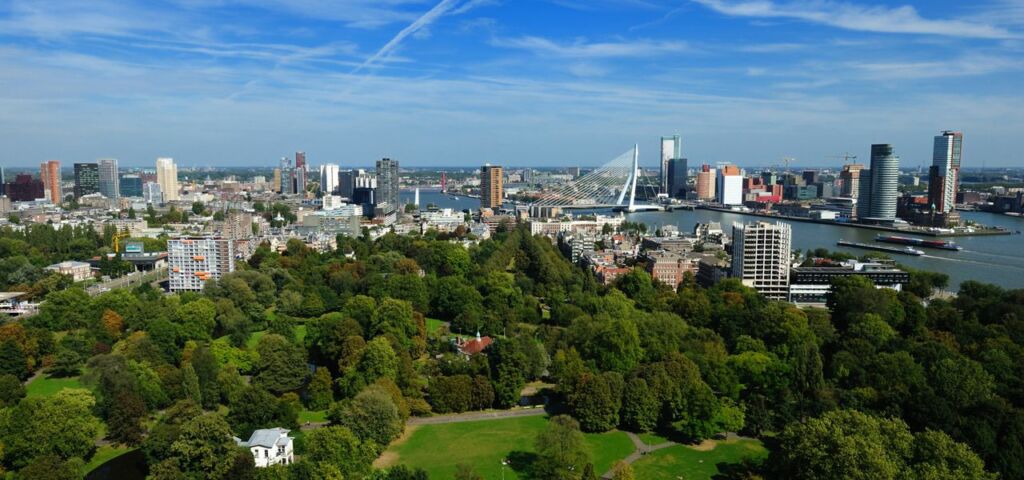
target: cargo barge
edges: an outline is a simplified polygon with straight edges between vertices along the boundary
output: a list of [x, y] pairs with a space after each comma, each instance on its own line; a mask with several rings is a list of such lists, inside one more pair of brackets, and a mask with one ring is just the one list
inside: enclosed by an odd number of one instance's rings
[[920, 256], [924, 255], [924, 251], [910, 247], [901, 248], [865, 243], [855, 242], [843, 240], [839, 240], [836, 244], [843, 246], [866, 249], [899, 254], [915, 256]]
[[891, 235], [878, 235], [875, 240], [880, 242], [897, 244], [918, 247], [931, 248], [954, 251], [959, 251], [963, 248], [951, 241], [933, 240], [929, 240], [917, 238]]

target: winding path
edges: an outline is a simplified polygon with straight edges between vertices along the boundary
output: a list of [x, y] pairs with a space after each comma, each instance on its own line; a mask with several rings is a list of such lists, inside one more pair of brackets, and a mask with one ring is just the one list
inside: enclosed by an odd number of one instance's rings
[[[669, 441], [653, 446], [648, 445], [634, 433], [630, 432], [625, 432], [635, 446], [634, 452], [622, 460], [627, 464], [632, 464], [648, 453], [677, 445], [680, 445], [677, 442]], [[608, 480], [612, 479], [614, 475], [614, 468], [603, 474], [601, 478]]]

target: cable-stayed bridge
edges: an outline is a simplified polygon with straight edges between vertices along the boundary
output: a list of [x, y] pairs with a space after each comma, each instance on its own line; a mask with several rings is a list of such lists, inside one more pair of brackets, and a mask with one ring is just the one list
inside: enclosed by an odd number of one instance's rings
[[542, 211], [548, 209], [593, 209], [610, 208], [620, 211], [630, 212], [664, 210], [661, 206], [650, 203], [637, 203], [638, 195], [641, 200], [657, 198], [659, 182], [644, 175], [638, 164], [638, 146], [636, 146], [603, 165], [574, 180], [540, 191], [539, 199], [530, 204], [531, 211]]

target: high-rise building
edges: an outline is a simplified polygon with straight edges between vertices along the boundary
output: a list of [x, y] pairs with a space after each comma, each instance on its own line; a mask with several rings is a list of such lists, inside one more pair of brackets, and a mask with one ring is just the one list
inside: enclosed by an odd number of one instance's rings
[[143, 197], [143, 186], [144, 184], [141, 176], [137, 174], [123, 174], [119, 180], [119, 195], [126, 197]]
[[660, 192], [665, 193], [669, 192], [669, 160], [682, 158], [681, 150], [682, 146], [681, 138], [678, 134], [672, 136], [665, 136], [661, 137], [660, 179], [661, 181]]
[[277, 191], [283, 195], [287, 195], [296, 193], [295, 185], [295, 170], [292, 166], [291, 159], [288, 157], [282, 157], [280, 160], [280, 166], [278, 170], [280, 171], [279, 180]]
[[849, 198], [858, 198], [861, 175], [860, 174], [864, 166], [861, 164], [845, 164], [840, 174], [840, 179], [842, 182], [841, 196]]
[[774, 224], [761, 221], [744, 225], [734, 224], [733, 235], [732, 276], [739, 278], [744, 285], [755, 289], [769, 299], [788, 300], [791, 257], [791, 228], [789, 224], [779, 222]]
[[216, 237], [182, 237], [168, 240], [169, 288], [171, 292], [189, 291], [201, 291], [207, 280], [212, 279], [218, 280], [224, 275], [234, 271], [234, 241], [228, 238]]
[[801, 173], [801, 177], [803, 181], [804, 185], [811, 185], [819, 182], [819, 172], [815, 170], [806, 170]]
[[668, 185], [667, 192], [670, 198], [686, 199], [688, 184], [687, 159], [683, 158], [674, 158], [669, 160]]
[[299, 193], [304, 194], [306, 191], [306, 187], [308, 183], [308, 179], [307, 176], [308, 172], [305, 153], [301, 151], [295, 153], [295, 168], [293, 173], [294, 177], [294, 193]]
[[399, 162], [388, 158], [384, 158], [376, 162], [376, 172], [378, 188], [377, 197], [377, 204], [384, 202], [388, 203], [386, 211], [396, 211], [399, 207]]
[[872, 177], [870, 169], [864, 169], [859, 172], [859, 180], [857, 202], [855, 208], [857, 219], [866, 219], [871, 217], [872, 185]]
[[929, 203], [936, 212], [946, 213], [954, 209], [956, 196], [959, 183], [963, 136], [961, 132], [945, 131], [934, 138], [933, 163], [929, 170]]
[[501, 207], [503, 202], [503, 169], [501, 166], [486, 164], [480, 170], [481, 189], [480, 206], [482, 208], [497, 209]]
[[336, 164], [326, 164], [320, 166], [320, 188], [324, 195], [337, 193], [339, 181], [339, 166]]
[[740, 205], [743, 203], [742, 172], [738, 166], [732, 165], [726, 165], [719, 169], [719, 174], [717, 178], [717, 184], [716, 188], [717, 198], [717, 202], [723, 205]]
[[[894, 152], [892, 145], [888, 144], [874, 144], [871, 148], [870, 191], [870, 205], [866, 219], [887, 222], [895, 220], [898, 191], [899, 169], [899, 158]], [[864, 182], [864, 170], [860, 173]]]
[[0, 168], [0, 196], [5, 195], [6, 195], [6, 179], [4, 169], [1, 165]]
[[41, 164], [40, 179], [44, 187], [44, 191], [45, 195], [53, 204], [58, 205], [62, 202], [63, 198], [61, 173], [60, 168], [60, 162], [56, 160], [51, 160]]
[[272, 187], [271, 187], [274, 192], [280, 193], [281, 184], [282, 180], [282, 172], [281, 168], [275, 168], [273, 171]]
[[73, 193], [76, 200], [84, 196], [99, 192], [99, 166], [95, 163], [74, 163], [74, 188]]
[[5, 187], [6, 194], [11, 201], [34, 201], [45, 197], [45, 189], [42, 181], [34, 178], [28, 174], [18, 174], [12, 182], [8, 183]]
[[163, 196], [160, 184], [156, 182], [148, 182], [144, 184], [142, 195], [145, 203], [156, 205], [164, 203]]
[[699, 200], [710, 201], [716, 199], [716, 170], [707, 164], [703, 164], [697, 174], [696, 183], [696, 195]]
[[99, 182], [98, 187], [101, 194], [110, 199], [116, 199], [120, 197], [120, 185], [117, 159], [98, 159], [99, 177]]
[[159, 184], [163, 202], [167, 202], [176, 201], [180, 199], [178, 183], [178, 177], [177, 166], [172, 158], [157, 158], [156, 165], [157, 183]]

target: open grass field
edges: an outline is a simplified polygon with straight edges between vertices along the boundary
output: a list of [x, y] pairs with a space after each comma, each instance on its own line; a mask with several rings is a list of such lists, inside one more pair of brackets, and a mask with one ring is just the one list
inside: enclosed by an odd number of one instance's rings
[[52, 396], [66, 388], [86, 388], [81, 385], [78, 377], [56, 378], [52, 378], [44, 374], [40, 376], [26, 385], [26, 396], [30, 398], [43, 398]]
[[[246, 342], [246, 348], [250, 350], [254, 350], [258, 344], [259, 340], [268, 332], [264, 330], [251, 333]], [[297, 340], [300, 344], [307, 334], [307, 327], [303, 324], [294, 326], [294, 332]]]
[[437, 319], [431, 318], [425, 318], [426, 328], [426, 332], [429, 334], [435, 333], [444, 323], [443, 321]]
[[303, 410], [298, 413], [298, 420], [301, 425], [307, 422], [319, 423], [327, 421], [327, 411], [323, 410], [317, 411]]
[[714, 448], [710, 449], [680, 445], [670, 447], [650, 453], [632, 465], [637, 479], [664, 479], [709, 480], [714, 475], [720, 473], [717, 464], [722, 463], [738, 463], [747, 458], [764, 457], [768, 453], [758, 440], [741, 439], [715, 442]]
[[101, 465], [110, 460], [133, 450], [132, 448], [124, 447], [118, 447], [106, 445], [98, 448], [91, 459], [84, 466], [82, 470], [82, 474], [87, 474]]
[[[512, 465], [504, 468], [505, 479], [521, 478], [513, 468], [522, 469], [524, 463], [529, 461], [534, 450], [534, 440], [537, 434], [546, 427], [548, 419], [544, 416], [531, 416], [507, 419], [416, 426], [410, 435], [395, 442], [384, 455], [381, 462], [387, 465], [400, 464], [426, 469], [431, 478], [452, 478], [457, 464], [463, 463], [473, 465], [475, 470], [486, 479], [500, 479], [502, 474], [501, 460], [506, 458], [512, 460]], [[624, 432], [613, 431], [601, 434], [586, 434], [586, 445], [598, 475], [610, 469], [613, 464], [633, 452], [633, 445]]]

